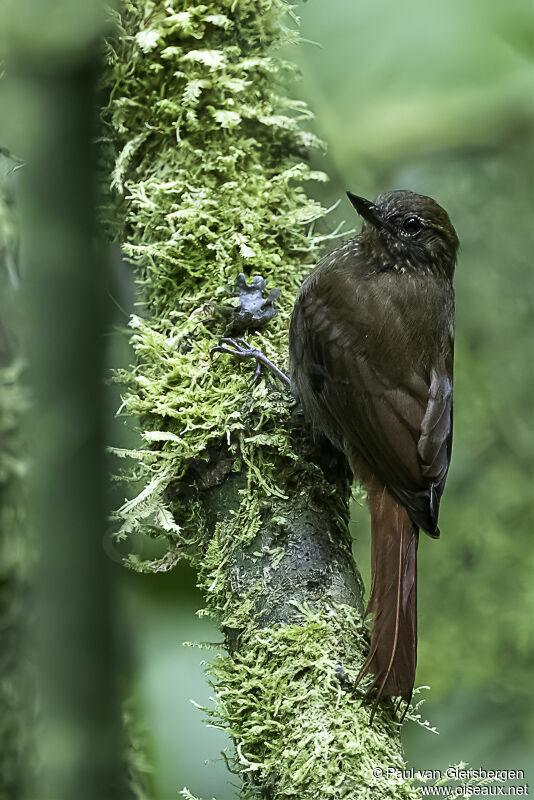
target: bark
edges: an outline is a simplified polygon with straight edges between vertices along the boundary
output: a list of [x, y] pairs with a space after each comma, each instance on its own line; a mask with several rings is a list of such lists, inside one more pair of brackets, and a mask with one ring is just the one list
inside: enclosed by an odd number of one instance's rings
[[[289, 624], [298, 622], [301, 615], [298, 606], [317, 607], [320, 603], [347, 604], [363, 615], [363, 585], [351, 553], [351, 539], [348, 529], [350, 491], [348, 471], [344, 459], [324, 440], [319, 448], [312, 440], [299, 413], [293, 435], [298, 435], [305, 444], [299, 448], [299, 458], [321, 467], [326, 491], [321, 492], [312, 482], [308, 492], [303, 492], [298, 470], [295, 475], [287, 474], [285, 482], [281, 484], [287, 498], [271, 497], [263, 503], [260, 528], [250, 543], [236, 548], [228, 567], [232, 585], [238, 595], [249, 596], [256, 592], [253, 612], [257, 626], [266, 627], [279, 623]], [[201, 492], [199, 498], [205, 511], [208, 530], [214, 530], [216, 523], [226, 523], [230, 515], [238, 512], [242, 502], [241, 493], [247, 488], [247, 473], [242, 471], [227, 476], [221, 485]], [[225, 632], [232, 650], [232, 633], [228, 628]], [[281, 560], [279, 548], [283, 549], [284, 554]]]

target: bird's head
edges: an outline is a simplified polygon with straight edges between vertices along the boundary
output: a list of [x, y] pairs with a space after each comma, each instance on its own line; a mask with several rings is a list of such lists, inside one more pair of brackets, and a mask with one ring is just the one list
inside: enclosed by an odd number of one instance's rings
[[382, 249], [384, 254], [397, 268], [408, 267], [442, 272], [452, 279], [454, 270], [459, 242], [454, 228], [446, 211], [430, 197], [404, 190], [380, 194], [373, 203], [348, 191], [347, 194], [353, 206], [364, 220], [362, 235], [371, 245]]

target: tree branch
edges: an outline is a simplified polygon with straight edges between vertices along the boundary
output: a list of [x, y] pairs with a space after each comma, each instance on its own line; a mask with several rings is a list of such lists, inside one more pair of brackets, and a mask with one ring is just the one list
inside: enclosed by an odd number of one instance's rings
[[[347, 527], [350, 489], [345, 463], [327, 444], [312, 444], [293, 400], [266, 378], [250, 389], [251, 370], [222, 356], [212, 365], [209, 353], [227, 329], [228, 313], [220, 313], [238, 273], [261, 276], [280, 291], [279, 314], [246, 338], [277, 364], [287, 355], [287, 325], [297, 287], [317, 256], [320, 240], [305, 226], [324, 212], [302, 192], [301, 180], [321, 177], [298, 158], [316, 141], [295, 119], [310, 114], [301, 104], [277, 94], [288, 67], [275, 50], [296, 36], [285, 27], [285, 2], [208, 3], [174, 14], [145, 0], [135, 0], [122, 15], [120, 35], [110, 44], [109, 105], [104, 112], [113, 158], [114, 207], [106, 216], [127, 257], [134, 261], [145, 310], [130, 321], [137, 365], [119, 376], [127, 385], [123, 410], [138, 417], [147, 448], [129, 452], [134, 467], [125, 475], [143, 481], [143, 489], [117, 512], [122, 536], [138, 530], [167, 536], [172, 554], [189, 558], [197, 568], [207, 607], [225, 632], [228, 654], [215, 659], [210, 671], [219, 704], [207, 714], [229, 731], [236, 747], [231, 767], [243, 777], [243, 798], [405, 798], [419, 796], [408, 780], [388, 777], [386, 768], [402, 766], [399, 727], [386, 703], [370, 727], [368, 709], [360, 707], [361, 697], [350, 689], [368, 647], [362, 621], [362, 585], [352, 558]], [[169, 558], [149, 568], [168, 568]]]

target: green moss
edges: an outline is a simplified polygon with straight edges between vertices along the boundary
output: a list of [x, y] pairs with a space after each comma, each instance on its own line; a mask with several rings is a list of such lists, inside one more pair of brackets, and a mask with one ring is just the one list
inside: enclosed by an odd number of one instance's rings
[[[245, 797], [294, 798], [314, 800], [318, 797], [341, 798], [411, 798], [420, 796], [404, 779], [378, 778], [373, 768], [385, 766], [403, 767], [402, 755], [396, 737], [398, 724], [383, 717], [372, 726], [368, 725], [369, 709], [361, 706], [361, 695], [344, 690], [338, 676], [342, 667], [348, 680], [354, 680], [361, 665], [362, 639], [361, 617], [349, 606], [339, 606], [314, 613], [303, 609], [302, 624], [277, 626], [252, 632], [236, 656], [219, 656], [210, 668], [218, 698], [217, 710], [209, 713], [214, 723], [226, 729], [237, 744], [233, 768], [244, 777]], [[383, 745], [386, 740], [390, 743], [386, 753]]]
[[[230, 301], [225, 287], [233, 285], [238, 273], [264, 276], [271, 287], [280, 287], [279, 313], [264, 330], [248, 338], [279, 364], [287, 360], [287, 328], [296, 290], [317, 255], [323, 239], [313, 233], [313, 221], [324, 213], [304, 192], [304, 181], [325, 179], [301, 160], [309, 147], [319, 144], [300, 124], [311, 115], [302, 103], [288, 98], [281, 87], [294, 68], [279, 56], [280, 48], [298, 37], [286, 24], [291, 7], [280, 0], [222, 0], [196, 5], [175, 0], [125, 2], [116, 38], [109, 43], [104, 148], [113, 164], [107, 222], [135, 266], [141, 305], [129, 325], [137, 363], [115, 377], [126, 386], [120, 413], [138, 418], [146, 446], [123, 452], [125, 483], [143, 487], [116, 512], [121, 537], [137, 531], [165, 536], [171, 545], [166, 560], [150, 564], [132, 563], [136, 569], [165, 569], [182, 555], [195, 563], [208, 612], [219, 620], [233, 654], [216, 660], [211, 671], [219, 701], [213, 719], [228, 729], [236, 745], [235, 769], [245, 778], [244, 797], [339, 797], [400, 798], [416, 796], [407, 781], [380, 782], [372, 777], [372, 766], [402, 763], [396, 727], [385, 712], [371, 729], [357, 699], [335, 676], [339, 663], [353, 678], [363, 651], [359, 611], [322, 600], [315, 610], [292, 615], [298, 623], [258, 629], [261, 608], [270, 602], [263, 572], [283, 574], [286, 552], [276, 530], [284, 528], [296, 500], [301, 509], [312, 499], [340, 533], [339, 551], [345, 552], [347, 489], [328, 482], [319, 467], [297, 456], [298, 443], [291, 438], [293, 400], [267, 378], [251, 389], [252, 367], [220, 356], [210, 361], [210, 351], [223, 331], [219, 306]], [[191, 472], [223, 450], [234, 463], [223, 484], [199, 491]], [[257, 561], [247, 575], [244, 558]], [[261, 540], [267, 518], [270, 534]]]
[[[104, 113], [114, 160], [111, 228], [122, 241], [124, 253], [138, 265], [137, 279], [145, 307], [130, 323], [137, 363], [133, 370], [116, 375], [127, 386], [121, 412], [139, 417], [149, 452], [130, 453], [136, 461], [129, 477], [143, 480], [140, 501], [127, 503], [119, 512], [124, 533], [160, 524], [157, 519], [169, 517], [164, 494], [172, 480], [182, 476], [191, 458], [202, 457], [210, 443], [225, 439], [238, 448], [238, 438], [244, 429], [243, 397], [249, 393], [250, 372], [221, 357], [212, 365], [209, 353], [222, 332], [216, 307], [228, 300], [224, 287], [233, 284], [238, 273], [260, 274], [282, 290], [279, 315], [266, 332], [254, 335], [253, 341], [277, 362], [285, 357], [288, 320], [294, 295], [308, 264], [312, 264], [321, 238], [313, 236], [309, 224], [323, 212], [303, 193], [302, 180], [325, 178], [294, 156], [317, 141], [299, 127], [300, 120], [310, 116], [302, 104], [279, 94], [280, 83], [291, 67], [276, 55], [276, 49], [296, 36], [283, 25], [288, 8], [279, 2], [216, 3], [197, 5], [145, 2], [127, 3], [116, 40], [110, 44], [107, 80], [111, 101]], [[292, 457], [287, 435], [271, 422], [288, 412], [276, 394], [270, 394], [262, 381], [252, 394], [247, 417], [257, 417], [238, 449], [260, 481], [276, 493], [276, 481], [257, 469], [259, 459], [268, 465], [274, 452]]]

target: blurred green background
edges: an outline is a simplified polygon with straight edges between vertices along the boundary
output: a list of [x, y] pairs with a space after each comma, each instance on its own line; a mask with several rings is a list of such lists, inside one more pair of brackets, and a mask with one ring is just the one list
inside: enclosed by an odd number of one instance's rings
[[[381, 191], [400, 187], [431, 195], [448, 210], [462, 242], [456, 280], [457, 320], [455, 395], [455, 436], [452, 465], [442, 506], [440, 542], [422, 536], [419, 560], [419, 604], [420, 640], [417, 684], [430, 686], [422, 714], [441, 731], [439, 737], [409, 722], [403, 732], [408, 762], [421, 769], [444, 768], [461, 760], [475, 767], [523, 769], [533, 781], [534, 725], [534, 556], [533, 307], [533, 219], [534, 13], [530, 0], [395, 1], [315, 0], [295, 7], [304, 43], [284, 54], [298, 65], [303, 78], [291, 90], [316, 113], [315, 132], [326, 142], [326, 152], [309, 154], [315, 167], [329, 174], [331, 182], [309, 188], [331, 212], [320, 224], [323, 232], [360, 226], [345, 196], [346, 189], [371, 198]], [[207, 727], [202, 714], [191, 701], [209, 707], [211, 691], [201, 667], [211, 651], [184, 646], [183, 642], [219, 642], [222, 636], [213, 623], [195, 614], [204, 604], [186, 565], [167, 575], [148, 576], [124, 571], [116, 545], [106, 536], [105, 550], [116, 565], [122, 615], [127, 625], [121, 644], [132, 662], [126, 690], [133, 689], [158, 800], [173, 800], [184, 785], [199, 797], [236, 800], [238, 780], [229, 775], [220, 751], [230, 744], [223, 732]], [[109, 287], [117, 323], [125, 326], [134, 301], [130, 270], [116, 256], [114, 285]], [[369, 523], [367, 510], [355, 501], [352, 526], [355, 553], [367, 586], [369, 582]], [[112, 419], [120, 400], [116, 386], [109, 389], [109, 442], [126, 447], [136, 440], [130, 423]], [[109, 336], [108, 366], [121, 366], [132, 357], [123, 334]], [[139, 555], [149, 558], [151, 542], [138, 542]]]
[[[294, 90], [316, 114], [315, 130], [326, 143], [326, 154], [312, 154], [313, 165], [327, 172], [332, 180], [313, 191], [327, 207], [341, 201], [321, 225], [330, 232], [343, 220], [356, 229], [359, 224], [343, 194], [348, 189], [371, 198], [384, 189], [405, 188], [433, 196], [448, 210], [462, 242], [456, 278], [457, 324], [455, 395], [455, 436], [452, 464], [442, 508], [440, 542], [422, 537], [419, 564], [420, 645], [417, 684], [431, 686], [422, 714], [440, 730], [439, 737], [409, 723], [403, 733], [408, 760], [417, 768], [443, 768], [463, 760], [476, 767], [523, 769], [534, 778], [534, 684], [533, 407], [533, 139], [534, 97], [532, 3], [516, 0], [512, 3], [466, 0], [356, 3], [352, 0], [315, 1], [296, 7], [304, 43], [286, 54], [298, 64], [303, 77]], [[210, 690], [199, 666], [208, 653], [181, 646], [183, 640], [219, 641], [219, 631], [193, 614], [203, 604], [186, 569], [166, 577], [123, 576], [123, 597], [131, 618], [138, 663], [137, 682], [150, 731], [160, 797], [169, 800], [183, 784], [203, 797], [231, 800], [238, 795], [218, 753], [225, 744], [223, 733], [204, 727], [201, 714], [188, 700], [209, 705]], [[352, 527], [357, 558], [368, 586], [370, 538], [367, 511], [355, 503]], [[185, 734], [179, 746], [174, 738], [178, 719]]]

